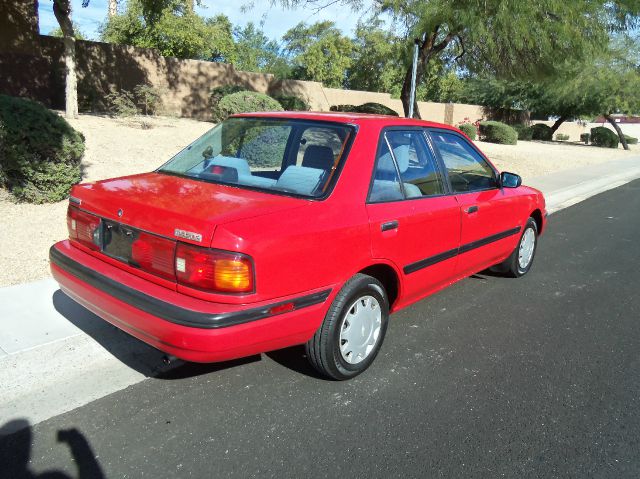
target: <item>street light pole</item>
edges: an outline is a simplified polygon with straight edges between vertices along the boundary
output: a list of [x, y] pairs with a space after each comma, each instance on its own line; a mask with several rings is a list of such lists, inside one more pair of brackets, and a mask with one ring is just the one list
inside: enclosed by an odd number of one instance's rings
[[416, 87], [417, 65], [419, 49], [419, 39], [415, 39], [414, 44], [414, 49], [412, 70], [411, 85], [410, 93], [409, 118], [413, 118], [414, 113], [415, 93]]

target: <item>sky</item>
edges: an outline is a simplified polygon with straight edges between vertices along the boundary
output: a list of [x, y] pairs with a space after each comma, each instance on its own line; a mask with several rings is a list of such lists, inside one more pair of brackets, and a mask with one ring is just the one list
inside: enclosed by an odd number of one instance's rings
[[[317, 21], [332, 20], [344, 34], [351, 35], [359, 19], [367, 17], [368, 12], [367, 8], [358, 12], [353, 12], [349, 9], [337, 4], [317, 12], [310, 8], [300, 8], [293, 10], [284, 10], [278, 6], [272, 6], [271, 0], [238, 0], [234, 1], [224, 0], [203, 0], [203, 7], [196, 7], [197, 12], [205, 17], [212, 16], [222, 13], [229, 17], [234, 26], [243, 26], [247, 23], [262, 24], [262, 28], [268, 37], [279, 40], [282, 35], [288, 30], [301, 22], [313, 23]], [[81, 8], [82, 0], [72, 0], [72, 16], [73, 20], [88, 39], [98, 39], [98, 27], [105, 21], [107, 14], [107, 0], [91, 0], [87, 8]], [[39, 12], [40, 34], [46, 34], [58, 27], [52, 8], [53, 0], [39, 0]], [[249, 5], [247, 10], [243, 11], [242, 5]], [[124, 5], [118, 7], [123, 10]]]

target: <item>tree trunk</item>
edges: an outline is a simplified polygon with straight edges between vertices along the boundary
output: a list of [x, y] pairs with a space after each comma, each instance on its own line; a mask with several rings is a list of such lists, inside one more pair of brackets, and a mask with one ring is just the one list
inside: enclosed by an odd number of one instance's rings
[[605, 114], [604, 117], [613, 127], [617, 133], [622, 144], [625, 150], [629, 150], [629, 147], [623, 133], [620, 128], [618, 124], [615, 121], [610, 115], [611, 114]]
[[556, 121], [551, 128], [551, 134], [554, 135], [559, 128], [568, 118], [567, 116], [563, 115], [556, 120]]
[[71, 20], [71, 9], [69, 0], [54, 0], [53, 7], [54, 14], [59, 24], [63, 34], [64, 52], [64, 58], [66, 74], [65, 85], [65, 110], [67, 118], [78, 118], [77, 86], [76, 67], [75, 58], [76, 54], [75, 43], [75, 36]]
[[117, 15], [117, 0], [109, 0], [108, 5], [108, 14], [109, 18], [111, 18]]

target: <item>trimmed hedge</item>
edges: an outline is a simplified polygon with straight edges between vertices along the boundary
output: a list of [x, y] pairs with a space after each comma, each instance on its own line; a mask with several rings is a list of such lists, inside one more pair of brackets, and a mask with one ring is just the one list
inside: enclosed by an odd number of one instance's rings
[[209, 101], [209, 105], [211, 109], [214, 121], [219, 122], [226, 118], [220, 116], [219, 107], [219, 103], [225, 96], [243, 91], [247, 91], [245, 87], [238, 85], [224, 85], [224, 86], [213, 88], [210, 92]]
[[36, 204], [60, 201], [66, 198], [71, 187], [82, 179], [80, 165], [85, 148], [83, 135], [72, 128], [65, 119], [36, 102], [31, 100], [3, 95], [0, 95], [0, 183], [11, 192], [16, 199]]
[[634, 144], [638, 144], [638, 138], [633, 137], [626, 135], [624, 135], [625, 141], [626, 139], [627, 144], [631, 145]]
[[399, 117], [398, 113], [394, 110], [384, 105], [377, 103], [373, 102], [369, 102], [358, 106], [348, 104], [342, 105], [335, 105], [330, 107], [330, 111], [344, 112], [363, 113], [394, 116]]
[[518, 135], [515, 129], [504, 123], [493, 121], [484, 121], [479, 123], [480, 135], [484, 141], [501, 144], [512, 145], [517, 145]]
[[531, 141], [533, 138], [533, 128], [522, 124], [511, 125], [516, 131], [518, 135], [518, 140], [527, 141]]
[[559, 141], [566, 141], [570, 139], [569, 135], [560, 133], [556, 135], [556, 140]]
[[265, 94], [248, 91], [241, 91], [224, 96], [220, 101], [213, 113], [218, 120], [223, 120], [234, 114], [250, 112], [273, 111], [283, 111], [282, 105], [279, 102]]
[[603, 127], [596, 127], [591, 129], [591, 141], [592, 145], [600, 147], [613, 148], [618, 148], [619, 138], [617, 134], [611, 130], [607, 128]]
[[475, 140], [476, 138], [476, 127], [471, 123], [463, 123], [458, 126], [458, 128], [468, 136], [471, 140]]
[[274, 99], [279, 102], [286, 111], [309, 111], [311, 107], [305, 100], [296, 96], [292, 95], [277, 94], [270, 96]]
[[547, 125], [540, 123], [531, 126], [533, 130], [532, 137], [533, 140], [552, 141], [553, 133], [552, 128]]
[[590, 134], [588, 133], [583, 133], [581, 134], [580, 135], [580, 141], [584, 143], [584, 144], [588, 144], [590, 139]]

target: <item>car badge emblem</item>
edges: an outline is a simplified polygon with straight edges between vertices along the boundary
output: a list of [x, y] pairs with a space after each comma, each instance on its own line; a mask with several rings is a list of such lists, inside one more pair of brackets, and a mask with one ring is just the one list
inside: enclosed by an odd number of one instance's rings
[[119, 209], [117, 213], [118, 217], [122, 217], [123, 213], [123, 210], [121, 209]]
[[179, 229], [176, 228], [174, 231], [174, 235], [177, 237], [187, 239], [194, 241], [201, 242], [202, 240], [202, 235], [194, 232], [191, 232]]

